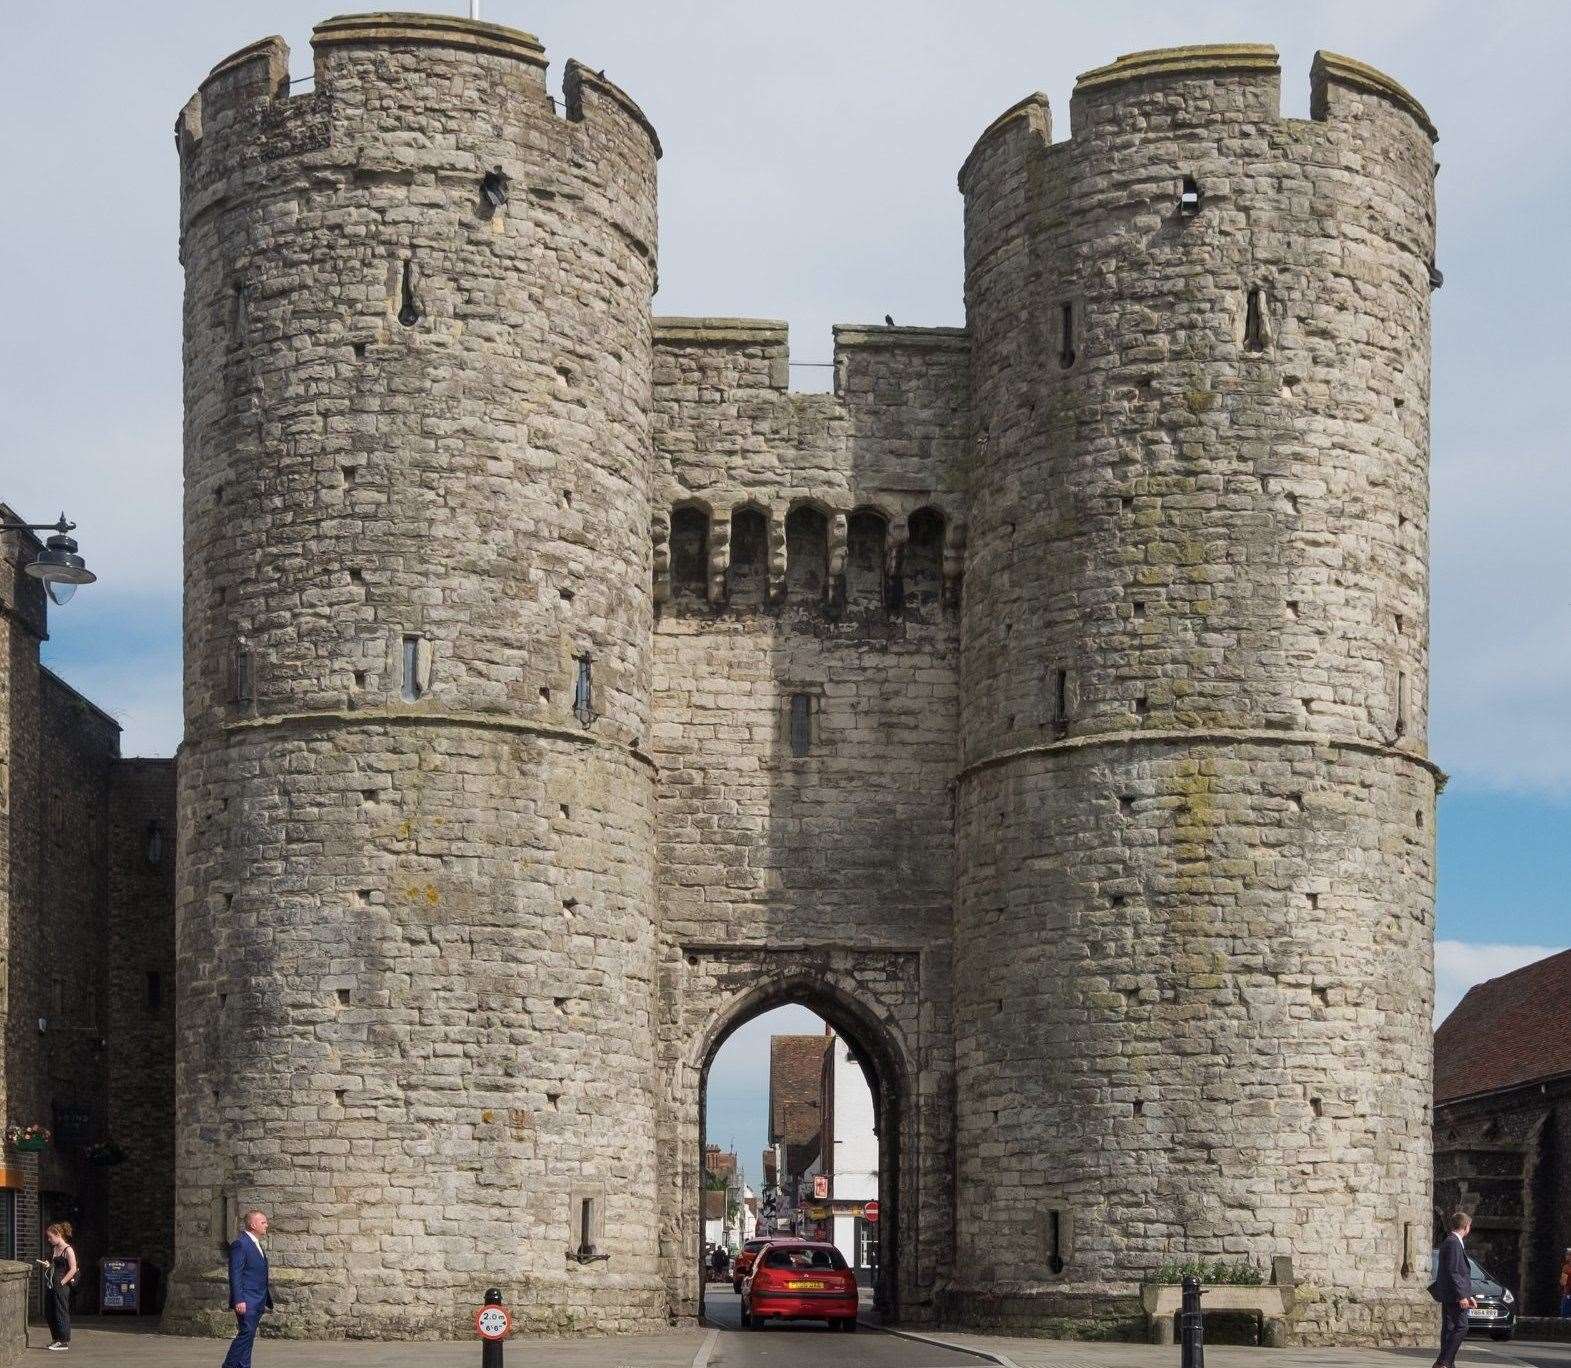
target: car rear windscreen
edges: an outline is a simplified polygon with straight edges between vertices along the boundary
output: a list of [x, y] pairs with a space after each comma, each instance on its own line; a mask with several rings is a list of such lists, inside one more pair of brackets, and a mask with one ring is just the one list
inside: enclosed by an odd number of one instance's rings
[[837, 1249], [826, 1249], [776, 1248], [770, 1250], [764, 1257], [765, 1266], [775, 1268], [814, 1270], [822, 1271], [836, 1269], [844, 1269], [848, 1266]]

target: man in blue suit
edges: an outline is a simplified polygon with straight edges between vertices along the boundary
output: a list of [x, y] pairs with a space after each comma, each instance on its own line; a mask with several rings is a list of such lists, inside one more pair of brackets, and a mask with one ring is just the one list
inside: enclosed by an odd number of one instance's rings
[[1454, 1368], [1456, 1355], [1467, 1337], [1469, 1323], [1468, 1311], [1476, 1305], [1473, 1295], [1469, 1258], [1465, 1250], [1465, 1239], [1471, 1228], [1470, 1215], [1459, 1211], [1450, 1218], [1448, 1235], [1439, 1248], [1436, 1275], [1431, 1291], [1442, 1306], [1441, 1344], [1434, 1368]]
[[242, 1230], [230, 1246], [228, 1283], [230, 1304], [237, 1320], [237, 1333], [228, 1350], [222, 1368], [252, 1368], [252, 1349], [260, 1318], [264, 1311], [273, 1309], [267, 1257], [262, 1242], [269, 1228], [268, 1217], [258, 1209], [246, 1213], [242, 1223]]

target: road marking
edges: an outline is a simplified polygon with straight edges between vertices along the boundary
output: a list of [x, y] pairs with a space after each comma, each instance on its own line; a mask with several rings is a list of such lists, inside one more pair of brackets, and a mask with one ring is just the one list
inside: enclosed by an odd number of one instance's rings
[[931, 1346], [971, 1355], [1004, 1368], [1019, 1368], [1012, 1359], [1003, 1354], [949, 1342], [937, 1337], [876, 1325], [866, 1321], [861, 1321], [862, 1328], [873, 1329], [888, 1335]]
[[692, 1368], [707, 1368], [712, 1353], [718, 1338], [719, 1328], [711, 1328], [693, 1360]]

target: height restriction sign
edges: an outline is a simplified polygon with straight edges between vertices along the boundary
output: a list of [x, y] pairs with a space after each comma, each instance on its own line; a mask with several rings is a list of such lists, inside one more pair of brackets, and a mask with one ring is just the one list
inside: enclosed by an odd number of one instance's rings
[[510, 1315], [504, 1307], [497, 1305], [486, 1305], [475, 1312], [475, 1324], [478, 1335], [483, 1339], [490, 1341], [503, 1340], [510, 1333], [511, 1325]]

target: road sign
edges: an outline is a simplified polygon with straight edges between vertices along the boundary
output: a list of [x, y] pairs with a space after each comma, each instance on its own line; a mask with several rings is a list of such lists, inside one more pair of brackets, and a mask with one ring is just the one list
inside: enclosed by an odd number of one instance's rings
[[864, 1206], [863, 1213], [863, 1219], [869, 1223], [877, 1223], [879, 1216], [879, 1203], [875, 1200], [867, 1202]]
[[814, 1175], [813, 1182], [813, 1198], [822, 1200], [829, 1197], [829, 1179], [827, 1175]]
[[477, 1333], [483, 1340], [496, 1341], [504, 1339], [511, 1331], [511, 1320], [509, 1312], [503, 1307], [498, 1305], [486, 1305], [475, 1312], [475, 1324]]

